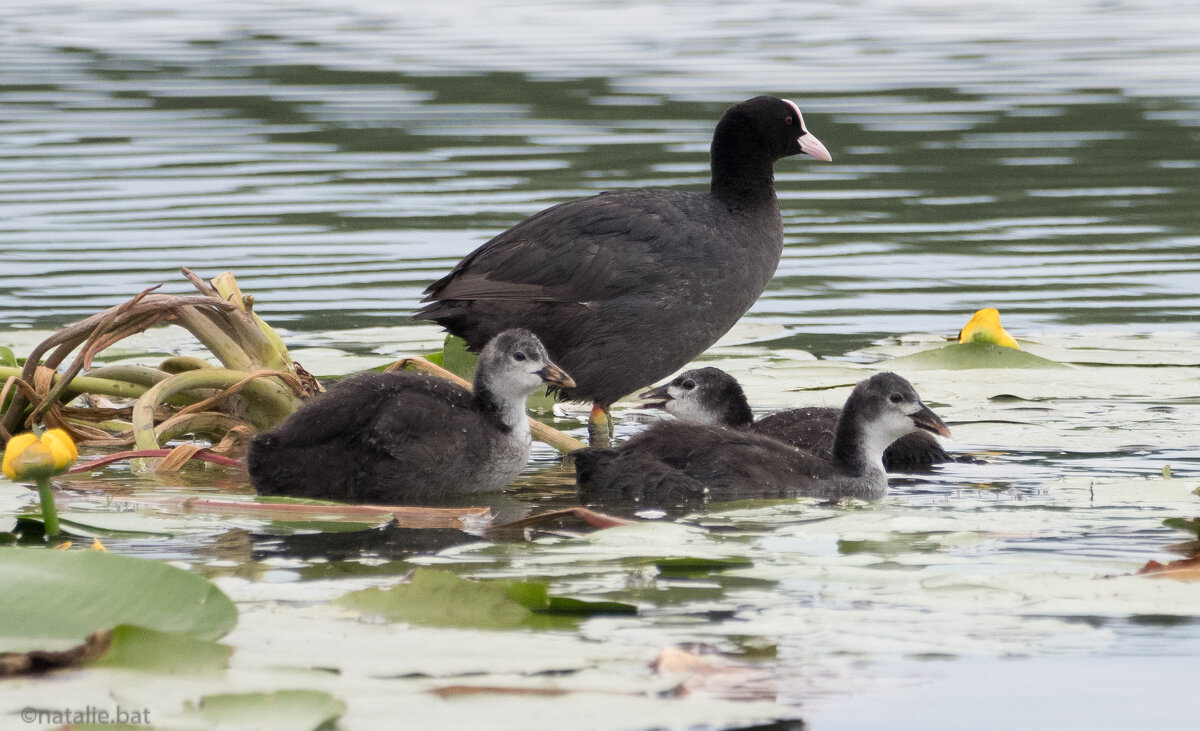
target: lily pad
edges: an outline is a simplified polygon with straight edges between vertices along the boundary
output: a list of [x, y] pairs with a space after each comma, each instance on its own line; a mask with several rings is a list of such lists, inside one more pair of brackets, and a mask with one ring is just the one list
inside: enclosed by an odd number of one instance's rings
[[1163, 521], [1163, 525], [1167, 527], [1192, 533], [1200, 537], [1200, 518], [1193, 518], [1189, 519], [1181, 518], [1168, 518]]
[[394, 621], [423, 625], [486, 629], [507, 629], [530, 626], [546, 626], [543, 621], [535, 621], [535, 615], [635, 614], [637, 610], [634, 605], [608, 601], [597, 602], [550, 596], [545, 584], [534, 582], [491, 581], [480, 582], [463, 579], [448, 571], [418, 567], [409, 583], [397, 585], [387, 589], [372, 588], [349, 593], [335, 600], [336, 604]]
[[637, 607], [632, 604], [614, 601], [589, 601], [566, 597], [558, 597], [550, 596], [547, 601], [546, 607], [542, 610], [535, 610], [539, 613], [571, 615], [620, 614], [637, 614]]
[[520, 602], [512, 599], [504, 585], [467, 581], [447, 571], [418, 568], [409, 583], [396, 585], [387, 589], [371, 588], [349, 593], [335, 600], [335, 604], [392, 621], [432, 626], [504, 629], [520, 627], [532, 617], [532, 612]]
[[82, 644], [89, 633], [131, 623], [153, 630], [178, 633], [200, 640], [218, 640], [236, 625], [237, 609], [227, 596], [203, 577], [163, 563], [101, 552], [8, 548], [0, 549], [0, 633], [0, 652], [21, 652], [50, 649], [59, 650]]
[[752, 560], [739, 558], [683, 557], [676, 558], [660, 558], [649, 561], [665, 576], [670, 576], [704, 574], [735, 568], [745, 568], [753, 565]]
[[268, 693], [216, 694], [203, 697], [194, 714], [217, 725], [220, 729], [254, 729], [258, 731], [281, 729], [288, 731], [313, 730], [329, 727], [345, 713], [346, 707], [344, 703], [329, 693], [315, 690], [280, 690]]
[[989, 343], [955, 343], [946, 346], [896, 358], [888, 363], [889, 367], [903, 368], [956, 370], [986, 368], [1013, 368], [1026, 369], [1067, 368], [1063, 364], [1033, 355], [1027, 352]]
[[121, 625], [113, 629], [110, 646], [107, 652], [92, 665], [98, 667], [115, 667], [160, 673], [196, 673], [217, 671], [225, 668], [232, 651], [231, 647], [213, 642], [195, 639], [181, 634], [157, 631], [132, 625]]

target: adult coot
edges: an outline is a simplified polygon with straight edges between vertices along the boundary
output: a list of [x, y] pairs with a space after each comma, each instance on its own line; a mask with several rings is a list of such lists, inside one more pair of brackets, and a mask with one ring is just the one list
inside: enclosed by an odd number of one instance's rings
[[[805, 407], [781, 410], [756, 420], [741, 386], [734, 377], [714, 366], [685, 371], [667, 384], [644, 392], [639, 397], [646, 400], [639, 408], [660, 408], [686, 422], [714, 424], [753, 431], [816, 454], [827, 459], [831, 457], [835, 430], [842, 410], [825, 407]], [[930, 465], [956, 461], [931, 434], [923, 430], [900, 437], [883, 452], [883, 463], [888, 471], [922, 468]]]
[[531, 438], [525, 407], [526, 397], [544, 383], [565, 389], [575, 385], [569, 376], [550, 360], [538, 338], [526, 330], [507, 330], [494, 337], [481, 352], [472, 393], [451, 381], [416, 372], [368, 373], [352, 377], [308, 402], [275, 431], [254, 438], [247, 458], [251, 480], [259, 493], [361, 502], [412, 503], [454, 494], [503, 489], [529, 461]]
[[527, 219], [482, 245], [426, 290], [425, 304], [415, 318], [435, 321], [477, 350], [497, 332], [513, 327], [526, 327], [541, 338], [553, 358], [571, 373], [577, 385], [560, 390], [563, 399], [594, 402], [590, 425], [603, 442], [611, 432], [610, 405], [621, 397], [665, 377], [700, 354], [725, 334], [759, 297], [776, 269], [782, 250], [782, 223], [773, 186], [773, 162], [800, 152], [829, 162], [828, 150], [806, 129], [799, 107], [791, 101], [761, 95], [729, 108], [718, 123], [711, 146], [711, 185], [707, 193], [652, 188], [612, 191], [554, 206]]
[[578, 485], [585, 502], [611, 503], [632, 500], [646, 506], [672, 507], [710, 500], [719, 501], [757, 497], [784, 497], [807, 495], [829, 498], [852, 497], [871, 499], [882, 497], [888, 484], [881, 458], [886, 447], [897, 439], [919, 429], [949, 436], [946, 424], [924, 405], [907, 380], [893, 373], [879, 373], [855, 386], [838, 419], [831, 457], [827, 459], [749, 430], [707, 424], [658, 422], [615, 449], [592, 448], [574, 451]]

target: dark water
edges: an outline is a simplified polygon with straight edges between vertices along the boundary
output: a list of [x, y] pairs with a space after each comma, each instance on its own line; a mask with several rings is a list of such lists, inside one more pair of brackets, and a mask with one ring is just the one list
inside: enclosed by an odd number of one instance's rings
[[583, 3], [564, 8], [457, 3], [445, 9], [356, 2], [337, 11], [299, 2], [260, 7], [218, 3], [204, 9], [100, 2], [54, 5], [7, 3], [0, 35], [0, 326], [58, 327], [160, 281], [180, 292], [179, 264], [210, 275], [231, 268], [271, 322], [301, 331], [405, 323], [425, 286], [485, 239], [551, 203], [611, 188], [648, 185], [703, 187], [712, 125], [727, 104], [764, 91], [795, 98], [835, 158], [832, 164], [793, 158], [776, 166], [788, 246], [774, 283], [750, 317], [787, 325], [802, 348], [839, 355], [884, 333], [954, 330], [978, 306], [998, 306], [1016, 330], [1117, 325], [1136, 330], [1195, 328], [1200, 302], [1200, 160], [1195, 19], [1166, 4], [1068, 3], [1057, 9], [959, 3], [947, 8], [882, 2], [847, 7], [760, 2], [740, 5]]

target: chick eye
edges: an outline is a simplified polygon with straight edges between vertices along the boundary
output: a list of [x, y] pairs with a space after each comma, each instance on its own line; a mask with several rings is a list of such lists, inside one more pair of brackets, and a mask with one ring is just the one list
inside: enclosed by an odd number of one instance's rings
[[901, 394], [897, 393], [893, 393], [888, 399], [893, 403], [898, 403], [903, 402], [904, 398]]
[[681, 386], [686, 390], [693, 390], [696, 386], [695, 382], [691, 380], [686, 380]]
[[513, 360], [520, 362], [527, 360], [527, 356], [522, 352], [518, 351], [513, 354]]
[[785, 124], [789, 126], [790, 126], [794, 123], [793, 116], [789, 115], [785, 117]]

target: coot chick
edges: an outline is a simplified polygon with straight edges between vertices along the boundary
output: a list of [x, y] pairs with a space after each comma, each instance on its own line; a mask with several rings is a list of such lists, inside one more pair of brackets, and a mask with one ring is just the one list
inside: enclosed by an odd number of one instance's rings
[[667, 507], [757, 497], [789, 497], [803, 495], [831, 498], [852, 497], [876, 500], [884, 495], [888, 484], [881, 457], [888, 444], [918, 429], [949, 436], [946, 424], [924, 405], [907, 380], [893, 373], [879, 373], [855, 386], [838, 419], [831, 456], [826, 459], [755, 432], [717, 425], [660, 421], [613, 450], [592, 448], [574, 451], [578, 486], [584, 501], [610, 504], [633, 500], [644, 506]]
[[[684, 372], [668, 383], [640, 394], [640, 398], [648, 400], [639, 407], [663, 409], [681, 420], [696, 423], [716, 424], [737, 429], [747, 429], [814, 453], [826, 459], [831, 458], [835, 429], [842, 410], [826, 407], [805, 407], [781, 410], [756, 420], [741, 386], [734, 377], [716, 367], [705, 367]], [[930, 433], [919, 431], [901, 437], [888, 447], [883, 454], [884, 467], [891, 472], [924, 468], [930, 465], [956, 461]]]
[[456, 494], [497, 490], [507, 485], [527, 463], [532, 443], [525, 407], [526, 397], [543, 384], [569, 389], [573, 380], [550, 359], [540, 341], [527, 330], [507, 330], [494, 337], [481, 352], [472, 392], [442, 378], [418, 372], [366, 373], [347, 379], [306, 403], [275, 431], [254, 438], [247, 458], [251, 481], [260, 494], [391, 504], [418, 502]]
[[590, 425], [601, 442], [612, 430], [608, 409], [617, 399], [665, 377], [700, 354], [726, 333], [760, 296], [777, 267], [783, 246], [782, 223], [774, 189], [773, 165], [778, 159], [802, 153], [829, 162], [829, 152], [805, 127], [799, 107], [791, 101], [761, 95], [728, 108], [717, 125], [711, 147], [711, 184], [708, 193], [655, 188], [612, 191], [547, 208], [486, 242], [425, 290], [424, 305], [414, 317], [433, 320], [477, 350], [499, 331], [516, 326], [527, 327], [542, 340], [553, 359], [574, 376], [575, 387], [559, 389], [562, 399], [593, 402]]

